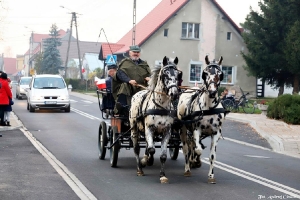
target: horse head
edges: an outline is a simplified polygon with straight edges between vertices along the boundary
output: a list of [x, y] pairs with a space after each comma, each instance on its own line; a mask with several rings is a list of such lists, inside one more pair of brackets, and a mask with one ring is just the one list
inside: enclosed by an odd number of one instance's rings
[[203, 71], [202, 76], [202, 78], [207, 89], [209, 93], [209, 97], [211, 98], [215, 98], [216, 94], [217, 96], [218, 89], [222, 80], [223, 80], [223, 73], [220, 67], [221, 63], [222, 64], [223, 59], [222, 55], [217, 63], [214, 59], [211, 63], [209, 60], [207, 55], [205, 58], [205, 59], [207, 66]]
[[172, 99], [177, 97], [179, 91], [178, 88], [178, 70], [177, 68], [178, 60], [177, 56], [173, 61], [169, 61], [171, 60], [165, 56], [163, 59], [162, 66], [160, 72], [160, 78], [163, 84], [164, 88], [163, 90], [165, 91], [167, 95], [171, 97]]

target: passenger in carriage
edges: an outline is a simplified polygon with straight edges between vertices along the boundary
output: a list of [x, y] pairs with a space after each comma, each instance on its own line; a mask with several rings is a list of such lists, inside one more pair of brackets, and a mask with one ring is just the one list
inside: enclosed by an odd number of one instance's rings
[[137, 86], [138, 84], [146, 87], [151, 75], [151, 71], [149, 66], [146, 61], [140, 60], [140, 47], [136, 45], [130, 47], [129, 54], [129, 58], [123, 59], [119, 64], [119, 68], [113, 76], [113, 94], [116, 101], [116, 105], [114, 111], [115, 114], [123, 114], [123, 108], [131, 104], [131, 97], [136, 93], [142, 90], [143, 88]]
[[113, 75], [116, 73], [117, 67], [118, 69], [117, 65], [113, 64], [111, 65], [107, 65], [107, 77], [105, 78], [106, 86], [106, 92], [108, 92], [104, 95], [103, 96], [101, 108], [101, 111], [103, 111], [108, 114], [110, 110], [111, 110], [114, 108], [115, 104], [115, 100], [112, 93], [112, 83]]
[[105, 79], [106, 83], [106, 88], [107, 92], [112, 92], [112, 79], [114, 78], [112, 78], [116, 72], [118, 67], [116, 66], [118, 65], [113, 64], [111, 65], [107, 65], [107, 78]]
[[222, 100], [229, 99], [234, 100], [233, 94], [231, 92], [230, 93], [226, 87], [223, 92], [221, 94], [221, 98]]

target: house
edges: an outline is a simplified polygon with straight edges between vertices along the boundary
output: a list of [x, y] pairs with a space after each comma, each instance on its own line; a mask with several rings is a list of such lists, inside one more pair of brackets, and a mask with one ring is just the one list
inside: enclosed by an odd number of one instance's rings
[[[30, 69], [33, 69], [34, 67], [34, 63], [35, 59], [38, 54], [39, 53], [43, 51], [43, 41], [51, 36], [48, 35], [50, 34], [40, 34], [32, 32], [31, 36], [29, 40], [29, 44], [30, 44], [29, 48], [25, 54], [24, 55], [24, 74], [25, 76], [29, 76], [30, 74]], [[62, 42], [63, 41], [69, 40], [69, 36], [70, 32], [69, 30], [65, 31], [61, 29], [58, 31], [59, 39], [60, 37]], [[71, 41], [75, 40], [75, 38], [73, 37], [71, 37]]]
[[[179, 67], [183, 72], [183, 85], [194, 86], [195, 84], [202, 83], [201, 74], [202, 70], [206, 67], [205, 60], [205, 56], [209, 55], [210, 60], [219, 59], [223, 55], [223, 59], [222, 69], [224, 73], [224, 79], [221, 86], [238, 90], [240, 86], [246, 92], [250, 92], [251, 96], [256, 96], [256, 78], [247, 76], [247, 72], [243, 67], [245, 63], [240, 53], [242, 51], [247, 51], [241, 35], [243, 30], [239, 28], [215, 0], [163, 0], [136, 25], [136, 29], [135, 44], [141, 46], [141, 58], [145, 60], [152, 66], [162, 61], [164, 56], [179, 58]], [[131, 30], [116, 43], [125, 45], [120, 49], [113, 54], [122, 55], [127, 53], [132, 42], [132, 30]]]
[[13, 76], [14, 74], [18, 72], [16, 65], [17, 66], [16, 58], [9, 58], [3, 57], [3, 66], [2, 71], [6, 73], [8, 77], [12, 80], [15, 80]]
[[[67, 32], [59, 29], [59, 36], [61, 39], [61, 46], [56, 47], [59, 50], [62, 62], [62, 66], [60, 67], [65, 67], [69, 66], [70, 60], [74, 65], [76, 58], [78, 62], [77, 66], [72, 65], [73, 68], [66, 73], [67, 77], [76, 77], [79, 72], [79, 63], [80, 65], [79, 59], [80, 57], [80, 61], [83, 61], [83, 56], [87, 53], [94, 53], [97, 55], [102, 45], [105, 45], [103, 47], [105, 55], [109, 54], [111, 50], [115, 51], [119, 49], [125, 45], [102, 43], [86, 41], [77, 41], [72, 35], [70, 42], [69, 41], [70, 32], [68, 29]], [[34, 62], [38, 53], [44, 52], [45, 48], [44, 41], [51, 36], [48, 34], [39, 34], [33, 33], [29, 40], [31, 41], [29, 50], [25, 53], [24, 58], [24, 71], [26, 76], [30, 73], [30, 69], [34, 68]], [[30, 39], [33, 38], [33, 40]], [[79, 50], [78, 48], [79, 45]]]

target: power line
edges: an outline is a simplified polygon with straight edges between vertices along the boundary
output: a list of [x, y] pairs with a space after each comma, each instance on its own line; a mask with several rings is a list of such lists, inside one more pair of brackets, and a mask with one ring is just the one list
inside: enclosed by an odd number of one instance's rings
[[[80, 51], [78, 35], [77, 22], [77, 14], [79, 14], [75, 12], [71, 12], [72, 16], [71, 20], [70, 29], [68, 44], [66, 59], [65, 64], [65, 78], [67, 74], [67, 68], [69, 53], [70, 47], [70, 43], [72, 35], [72, 31], [73, 23], [75, 24], [76, 33], [77, 47], [78, 51], [79, 67], [80, 74], [81, 80], [83, 80], [82, 67], [81, 59], [80, 55]], [[60, 6], [63, 8], [65, 8], [66, 7]]]

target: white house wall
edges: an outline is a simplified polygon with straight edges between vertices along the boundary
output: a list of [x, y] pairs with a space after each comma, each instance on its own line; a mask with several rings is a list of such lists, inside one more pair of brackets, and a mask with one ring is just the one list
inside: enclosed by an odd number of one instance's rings
[[199, 12], [200, 16], [201, 23], [200, 24], [201, 30], [200, 47], [199, 56], [199, 60], [205, 61], [204, 60], [205, 56], [208, 55], [210, 60], [216, 59], [215, 58], [216, 37], [216, 35], [217, 21], [215, 11], [216, 13], [216, 10], [210, 1], [204, 0], [202, 0], [202, 5]]
[[[173, 59], [176, 55], [179, 59], [179, 67], [183, 72], [183, 85], [194, 85], [195, 83], [189, 81], [189, 77], [190, 63], [194, 62], [199, 63], [204, 63], [205, 57], [208, 53], [210, 60], [217, 59], [222, 55], [224, 59], [223, 65], [236, 66], [236, 78], [234, 84], [240, 86], [245, 91], [255, 95], [256, 86], [254, 77], [248, 77], [247, 72], [243, 69], [244, 61], [240, 54], [240, 51], [245, 49], [243, 41], [240, 35], [227, 20], [222, 19], [222, 14], [213, 4], [210, 0], [191, 0], [172, 17], [142, 45], [141, 58], [147, 61], [151, 67], [154, 65], [156, 61], [162, 60], [164, 56], [172, 57]], [[200, 23], [200, 39], [182, 39], [181, 36], [182, 22], [196, 23]], [[227, 32], [232, 32], [233, 41], [227, 41], [226, 36]], [[168, 36], [164, 38], [164, 29], [168, 29]], [[229, 88], [235, 85], [221, 85]]]

